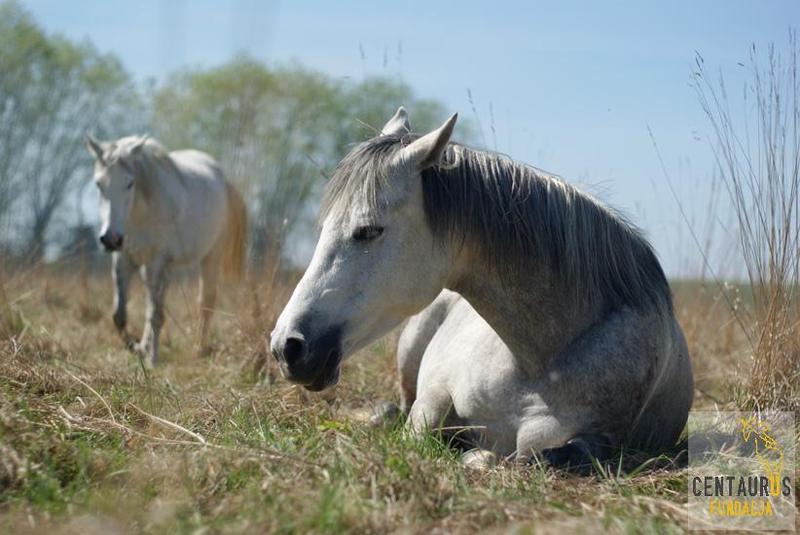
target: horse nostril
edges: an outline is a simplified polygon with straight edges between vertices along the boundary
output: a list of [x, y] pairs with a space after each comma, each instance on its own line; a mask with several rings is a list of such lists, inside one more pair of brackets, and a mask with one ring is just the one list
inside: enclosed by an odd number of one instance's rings
[[288, 337], [284, 345], [283, 352], [283, 356], [288, 365], [303, 358], [306, 353], [306, 345], [303, 339], [296, 337]]
[[118, 235], [110, 231], [108, 231], [100, 235], [98, 239], [107, 251], [115, 251], [121, 249], [123, 242], [123, 235]]
[[113, 245], [110, 238], [109, 239], [108, 233], [105, 233], [101, 235], [100, 234], [99, 239], [100, 243], [103, 245], [106, 250], [112, 250], [113, 246]]

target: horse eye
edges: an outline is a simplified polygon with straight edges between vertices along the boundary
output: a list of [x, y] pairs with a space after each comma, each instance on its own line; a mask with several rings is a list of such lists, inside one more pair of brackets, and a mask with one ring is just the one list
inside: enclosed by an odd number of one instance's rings
[[375, 239], [383, 234], [384, 228], [382, 227], [369, 225], [357, 228], [354, 232], [352, 236], [355, 241], [366, 241]]
[[134, 183], [132, 180], [127, 186], [126, 189], [129, 190], [133, 187]]

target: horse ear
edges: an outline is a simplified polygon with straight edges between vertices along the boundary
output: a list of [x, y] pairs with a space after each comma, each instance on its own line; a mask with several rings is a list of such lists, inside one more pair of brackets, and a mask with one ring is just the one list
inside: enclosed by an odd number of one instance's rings
[[140, 154], [146, 143], [148, 139], [148, 135], [143, 135], [137, 142], [130, 150], [130, 156], [136, 156]]
[[403, 135], [411, 131], [411, 127], [406, 109], [402, 106], [400, 106], [394, 115], [384, 126], [381, 131], [381, 135]]
[[98, 161], [102, 164], [106, 164], [103, 157], [104, 152], [100, 142], [99, 142], [90, 135], [88, 134], [84, 136], [84, 142], [86, 146], [89, 151], [95, 158]]
[[444, 124], [437, 129], [416, 140], [406, 147], [401, 150], [401, 156], [405, 161], [413, 163], [420, 170], [439, 164], [441, 158], [453, 132], [458, 115], [459, 114], [455, 113]]

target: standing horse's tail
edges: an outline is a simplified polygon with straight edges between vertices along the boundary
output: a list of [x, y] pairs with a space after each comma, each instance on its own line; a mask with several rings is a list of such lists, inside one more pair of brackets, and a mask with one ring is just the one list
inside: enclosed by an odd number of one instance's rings
[[247, 231], [247, 215], [246, 206], [241, 195], [233, 185], [226, 181], [227, 205], [228, 209], [224, 236], [225, 240], [222, 259], [222, 265], [224, 273], [237, 279], [241, 278], [244, 268]]

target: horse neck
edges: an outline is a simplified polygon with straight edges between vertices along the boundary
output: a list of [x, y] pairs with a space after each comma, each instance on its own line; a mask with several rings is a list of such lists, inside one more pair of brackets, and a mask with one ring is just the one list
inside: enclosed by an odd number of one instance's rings
[[448, 287], [462, 294], [495, 331], [514, 354], [521, 368], [533, 376], [539, 375], [547, 366], [551, 359], [559, 353], [582, 332], [599, 319], [601, 311], [597, 306], [575, 300], [567, 287], [545, 266], [533, 262], [523, 271], [501, 274], [480, 255], [466, 247], [456, 261], [458, 265]]
[[136, 178], [141, 181], [143, 195], [137, 195], [132, 214], [132, 221], [137, 228], [163, 227], [165, 222], [175, 217], [180, 208], [182, 199], [178, 181], [163, 175], [166, 171], [155, 163], [147, 167], [149, 168]]

